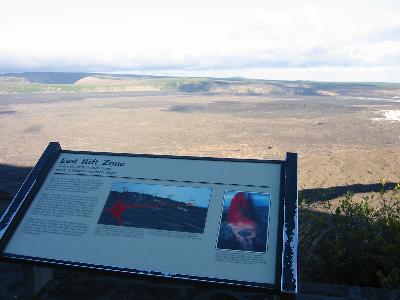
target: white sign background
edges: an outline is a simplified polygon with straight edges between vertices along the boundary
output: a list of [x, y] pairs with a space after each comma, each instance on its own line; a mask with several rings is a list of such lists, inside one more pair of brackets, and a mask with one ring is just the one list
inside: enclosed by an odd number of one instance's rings
[[[247, 162], [168, 158], [113, 156], [62, 152], [56, 161], [4, 251], [6, 255], [21, 255], [36, 258], [60, 260], [70, 262], [157, 272], [248, 282], [275, 284], [277, 242], [278, 238], [278, 225], [281, 165], [277, 163]], [[117, 233], [121, 226], [101, 225], [97, 223], [112, 186], [115, 181], [163, 185], [211, 188], [211, 194], [204, 233], [187, 235], [161, 231], [157, 234], [149, 234], [146, 228], [144, 236], [138, 237], [134, 235], [137, 228], [124, 227], [123, 231], [129, 235], [120, 234], [99, 236], [94, 233], [101, 226], [115, 227]], [[216, 249], [216, 243], [219, 230], [224, 194], [225, 190], [270, 193], [270, 204], [268, 232], [268, 243], [266, 253], [256, 253], [237, 250]], [[84, 192], [87, 196], [96, 198], [96, 203], [90, 216], [43, 216], [41, 220], [59, 222], [63, 221], [87, 224], [87, 229], [83, 235], [74, 236], [42, 232], [35, 234], [23, 230], [30, 218], [37, 218], [34, 214], [43, 199], [52, 193], [69, 197], [82, 195], [80, 187], [68, 191], [56, 190], [50, 186], [66, 177], [78, 180], [92, 180], [101, 181], [97, 188]], [[216, 259], [217, 255], [224, 258]], [[108, 165], [102, 165], [108, 160]]]

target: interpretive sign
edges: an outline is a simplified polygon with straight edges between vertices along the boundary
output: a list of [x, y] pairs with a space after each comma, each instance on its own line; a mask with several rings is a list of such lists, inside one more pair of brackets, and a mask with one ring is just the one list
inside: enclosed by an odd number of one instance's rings
[[24, 261], [37, 262], [48, 265], [58, 265], [128, 273], [137, 275], [205, 283], [226, 284], [233, 286], [263, 288], [269, 291], [297, 293], [297, 154], [289, 154], [286, 161], [225, 159], [88, 152], [62, 150], [58, 143], [50, 143], [36, 166], [28, 177], [0, 222], [0, 249], [2, 258], [9, 261]]

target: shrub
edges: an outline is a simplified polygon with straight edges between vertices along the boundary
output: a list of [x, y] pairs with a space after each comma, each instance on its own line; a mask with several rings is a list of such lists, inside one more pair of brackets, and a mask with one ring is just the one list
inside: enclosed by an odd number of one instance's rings
[[[322, 214], [311, 210], [309, 205], [302, 199], [300, 207], [300, 243], [299, 247], [300, 269], [300, 276], [303, 276], [303, 280], [320, 281], [344, 284], [383, 287], [393, 287], [400, 288], [400, 182], [395, 186], [394, 190], [388, 191], [383, 183], [381, 192], [376, 196], [366, 196], [360, 201], [355, 201], [352, 193], [347, 193], [335, 208], [329, 201], [322, 205]], [[378, 205], [372, 205], [371, 200], [378, 200]]]

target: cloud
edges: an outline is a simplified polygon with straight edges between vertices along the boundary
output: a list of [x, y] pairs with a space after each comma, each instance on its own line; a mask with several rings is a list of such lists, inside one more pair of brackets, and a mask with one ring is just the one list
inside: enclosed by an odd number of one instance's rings
[[264, 0], [242, 1], [185, 1], [181, 0], [161, 1], [154, 0], [142, 1], [84, 1], [72, 0], [65, 3], [41, 0], [35, 1], [1, 1], [0, 9], [3, 13], [0, 19], [0, 72], [32, 70], [99, 71], [132, 70], [151, 71], [164, 70], [249, 69], [337, 68], [375, 68], [400, 67], [400, 34], [400, 3], [394, 0], [370, 1], [359, 0], [349, 1], [339, 0], [330, 2], [313, 0], [307, 0], [299, 2], [286, 0], [277, 2]]
[[371, 43], [388, 42], [386, 41], [399, 42], [400, 40], [400, 26], [399, 26], [397, 27], [396, 27], [385, 29], [379, 32], [371, 34], [368, 38], [368, 39]]

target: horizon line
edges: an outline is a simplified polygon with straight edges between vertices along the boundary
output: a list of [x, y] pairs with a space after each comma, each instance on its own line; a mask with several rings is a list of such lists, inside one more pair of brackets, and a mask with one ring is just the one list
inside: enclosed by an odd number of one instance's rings
[[[372, 84], [380, 84], [384, 83], [389, 84], [400, 84], [400, 81], [397, 82], [393, 81], [373, 81], [351, 80], [347, 81], [335, 80], [320, 80], [298, 79], [274, 79], [258, 78], [242, 76], [210, 76], [192, 75], [188, 74], [184, 76], [174, 75], [145, 74], [127, 71], [128, 72], [120, 71], [99, 71], [95, 72], [87, 71], [42, 71], [22, 71], [0, 72], [0, 76], [4, 76], [11, 75], [20, 74], [20, 75], [29, 73], [33, 74], [37, 73], [60, 74], [77, 74], [100, 75], [125, 75], [141, 77], [173, 78], [194, 78], [222, 80], [232, 79], [236, 79], [258, 81], [296, 82], [328, 83], [349, 83]], [[184, 72], [188, 70], [180, 70]]]

